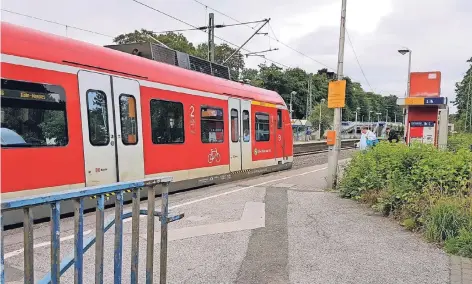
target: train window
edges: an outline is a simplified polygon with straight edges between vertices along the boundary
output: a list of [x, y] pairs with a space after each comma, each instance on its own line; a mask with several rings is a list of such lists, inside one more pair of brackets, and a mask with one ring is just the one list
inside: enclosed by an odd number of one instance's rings
[[231, 138], [232, 142], [239, 142], [239, 124], [238, 111], [235, 109], [231, 109]]
[[1, 147], [32, 147], [65, 146], [68, 142], [68, 134], [66, 114], [66, 104], [65, 91], [61, 86], [12, 80], [5, 79], [1, 79]]
[[282, 128], [282, 113], [280, 109], [278, 109], [277, 112], [277, 128], [280, 129]]
[[105, 146], [109, 144], [110, 140], [108, 118], [107, 100], [106, 95], [103, 91], [97, 90], [88, 90], [86, 94], [87, 98], [88, 125], [89, 127], [89, 137], [90, 143], [94, 146]]
[[183, 104], [179, 102], [175, 102], [152, 99], [150, 104], [151, 118], [152, 142], [155, 144], [180, 144], [185, 142], [183, 110]]
[[243, 141], [245, 142], [249, 142], [250, 140], [250, 124], [249, 111], [245, 110], [243, 112], [243, 122], [242, 120], [243, 128]]
[[224, 125], [223, 110], [220, 108], [201, 106], [201, 141], [204, 143], [224, 143]]
[[119, 98], [120, 108], [121, 131], [121, 135], [122, 143], [126, 145], [136, 145], [138, 141], [138, 136], [136, 114], [136, 102], [135, 97], [131, 95], [121, 94]]
[[255, 114], [255, 128], [256, 134], [255, 132], [256, 137], [256, 141], [269, 141], [270, 139], [269, 115], [266, 113], [261, 113], [259, 112]]

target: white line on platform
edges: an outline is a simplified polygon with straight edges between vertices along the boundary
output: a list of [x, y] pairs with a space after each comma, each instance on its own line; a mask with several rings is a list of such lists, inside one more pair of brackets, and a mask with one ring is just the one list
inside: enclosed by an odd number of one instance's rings
[[[194, 200], [168, 207], [171, 209], [182, 207], [204, 201], [222, 196], [223, 196], [244, 190], [284, 180], [316, 172], [322, 171], [327, 169], [327, 167], [317, 169], [285, 177], [271, 180], [256, 184], [217, 194]], [[21, 254], [24, 250], [24, 248], [7, 253], [5, 253], [4, 258], [5, 259]], [[33, 245], [33, 248], [38, 248], [48, 246], [50, 245], [50, 242], [44, 242]], [[61, 242], [75, 238], [74, 235], [70, 235], [59, 239]], [[131, 218], [123, 220], [123, 223], [128, 222], [132, 220]], [[91, 233], [91, 229], [84, 232], [84, 235]], [[148, 216], [142, 215], [141, 218], [147, 217]]]
[[240, 188], [233, 190], [210, 196], [209, 196], [184, 203], [175, 205], [174, 206], [170, 206], [169, 209], [172, 209], [181, 207], [189, 205], [203, 201], [215, 198], [233, 193], [251, 188], [252, 188], [267, 184], [284, 180], [289, 179], [295, 177], [302, 176], [307, 174], [325, 170], [328, 168], [326, 167], [318, 169], [314, 170], [313, 170], [299, 174], [289, 176], [264, 182], [255, 185], [251, 185], [246, 187]]
[[[11, 257], [16, 256], [24, 252], [24, 248], [20, 248], [22, 249], [15, 250], [11, 252], [7, 253], [5, 253], [4, 258], [5, 259], [7, 259]], [[48, 246], [50, 245], [50, 242], [44, 242], [33, 245], [33, 248], [38, 248]], [[61, 242], [75, 238], [74, 237], [74, 235], [70, 235], [65, 237], [60, 238], [60, 242]], [[87, 235], [91, 233], [93, 231], [89, 230], [86, 230], [88, 231], [84, 231], [83, 235]]]

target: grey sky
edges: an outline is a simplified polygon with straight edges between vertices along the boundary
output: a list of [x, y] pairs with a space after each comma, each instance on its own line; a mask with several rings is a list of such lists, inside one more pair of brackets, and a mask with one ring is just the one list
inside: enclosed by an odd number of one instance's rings
[[[372, 89], [376, 92], [403, 96], [406, 88], [408, 58], [397, 53], [397, 49], [408, 46], [413, 52], [412, 71], [442, 71], [442, 95], [454, 99], [454, 84], [461, 79], [467, 68], [466, 60], [472, 56], [472, 38], [469, 33], [472, 22], [472, 0], [348, 0], [346, 25], [357, 55]], [[332, 68], [336, 68], [341, 0], [241, 0], [237, 1], [221, 0], [197, 0], [207, 5], [208, 9], [194, 0], [139, 0], [147, 4], [196, 26], [206, 25], [208, 11], [214, 8], [240, 21], [249, 21], [271, 18], [271, 26], [274, 33], [266, 28], [262, 29], [283, 42]], [[137, 29], [143, 28], [159, 31], [190, 28], [184, 24], [144, 7], [130, 0], [83, 0], [79, 1], [43, 0], [2, 0], [2, 8], [114, 36]], [[289, 49], [266, 36], [258, 35], [245, 47], [252, 52], [279, 47], [279, 51], [268, 53], [266, 57], [292, 67], [301, 67], [310, 72], [316, 72], [322, 65]], [[1, 20], [61, 35], [66, 35], [65, 27], [3, 12]], [[371, 90], [359, 68], [348, 40], [346, 40], [345, 74], [362, 83], [364, 89]], [[216, 35], [236, 44], [240, 44], [252, 34], [252, 29], [243, 26], [217, 29]], [[68, 28], [66, 36], [100, 45], [111, 44], [111, 38]], [[183, 33], [194, 43], [206, 41], [206, 34], [200, 31], [191, 31]], [[215, 12], [215, 23], [231, 24], [233, 20]], [[254, 67], [263, 62], [262, 58], [250, 57], [246, 62], [247, 66]]]

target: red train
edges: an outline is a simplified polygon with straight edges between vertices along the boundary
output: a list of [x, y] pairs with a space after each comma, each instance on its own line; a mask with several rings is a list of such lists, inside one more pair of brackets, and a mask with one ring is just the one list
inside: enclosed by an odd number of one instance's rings
[[290, 168], [293, 160], [292, 130], [287, 107], [280, 95], [275, 92], [189, 70], [118, 51], [5, 23], [1, 23], [1, 184], [2, 198], [10, 198], [94, 185], [133, 180], [162, 175], [173, 176], [172, 190], [195, 187], [267, 172]]

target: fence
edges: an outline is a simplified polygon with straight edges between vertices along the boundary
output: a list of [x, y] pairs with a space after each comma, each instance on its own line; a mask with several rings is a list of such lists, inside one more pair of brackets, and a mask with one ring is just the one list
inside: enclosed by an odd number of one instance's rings
[[[154, 243], [154, 220], [155, 216], [159, 217], [161, 225], [160, 260], [160, 284], [166, 283], [167, 263], [167, 227], [168, 223], [182, 219], [184, 214], [168, 216], [168, 187], [173, 177], [161, 177], [132, 182], [121, 182], [109, 185], [88, 187], [77, 190], [71, 190], [45, 195], [32, 196], [2, 201], [1, 206], [2, 213], [8, 210], [23, 210], [24, 260], [24, 283], [34, 283], [33, 219], [33, 207], [41, 205], [50, 205], [51, 211], [51, 258], [50, 265], [51, 271], [37, 283], [59, 283], [60, 277], [67, 269], [74, 265], [74, 283], [83, 283], [83, 254], [95, 244], [95, 283], [103, 283], [104, 237], [104, 233], [115, 224], [114, 255], [114, 283], [122, 283], [123, 219], [132, 218], [131, 263], [131, 283], [138, 283], [139, 243], [139, 215], [147, 215], [146, 283], [153, 283]], [[61, 202], [67, 200], [73, 200], [74, 208], [74, 254], [60, 261], [60, 211]], [[96, 196], [96, 224], [95, 236], [84, 240], [83, 235], [84, 199]], [[105, 196], [111, 193], [115, 195], [115, 216], [105, 222]], [[4, 258], [3, 221], [0, 216], [2, 234], [0, 255], [1, 261], [1, 283], [5, 283]], [[123, 200], [124, 192], [131, 190], [132, 198], [132, 211], [123, 213]], [[155, 203], [156, 189], [162, 186], [162, 197], [161, 212], [155, 211]], [[140, 193], [143, 187], [147, 189], [147, 210], [140, 210]]]

